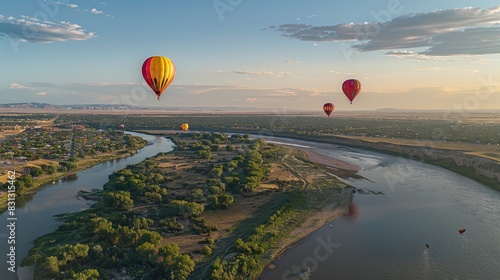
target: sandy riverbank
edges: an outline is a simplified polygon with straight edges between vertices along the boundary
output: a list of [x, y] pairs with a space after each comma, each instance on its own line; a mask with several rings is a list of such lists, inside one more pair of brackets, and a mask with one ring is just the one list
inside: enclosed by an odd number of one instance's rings
[[309, 149], [299, 149], [306, 153], [307, 156], [310, 161], [316, 163], [328, 166], [353, 172], [357, 172], [361, 170], [361, 167], [329, 156], [319, 153]]
[[[310, 216], [301, 226], [296, 228], [290, 233], [288, 237], [280, 241], [277, 249], [272, 253], [273, 259], [266, 265], [266, 269], [275, 269], [276, 267], [274, 260], [279, 258], [289, 249], [295, 246], [295, 244], [317, 230], [324, 226], [345, 215], [349, 212], [349, 206], [352, 202], [353, 194], [351, 188], [343, 188], [340, 194], [335, 194], [337, 197], [336, 202], [328, 204], [319, 211]], [[304, 148], [293, 147], [304, 152], [307, 156], [309, 161], [320, 165], [345, 170], [352, 172], [357, 172], [361, 170], [361, 167], [317, 152], [313, 150], [310, 147]], [[286, 144], [292, 144], [294, 143], [288, 142]]]

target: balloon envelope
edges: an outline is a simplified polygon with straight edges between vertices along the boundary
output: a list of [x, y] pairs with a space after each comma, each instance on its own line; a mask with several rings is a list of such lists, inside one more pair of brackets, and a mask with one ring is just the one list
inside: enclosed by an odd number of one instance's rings
[[330, 116], [333, 111], [334, 111], [335, 107], [332, 103], [325, 103], [323, 106], [323, 108], [324, 112], [328, 115], [326, 116]]
[[342, 89], [347, 98], [349, 99], [351, 104], [354, 99], [359, 93], [361, 89], [361, 85], [359, 81], [355, 79], [350, 79], [343, 82]]
[[145, 60], [142, 67], [142, 74], [146, 82], [155, 93], [159, 101], [160, 96], [163, 92], [170, 84], [173, 80], [175, 76], [176, 72], [175, 66], [172, 61], [168, 58], [163, 56], [152, 56]]
[[183, 123], [181, 126], [181, 127], [183, 131], [187, 131], [189, 127], [190, 126], [186, 123]]
[[467, 230], [464, 229], [459, 229], [459, 233], [462, 234]]
[[122, 124], [118, 127], [121, 129], [124, 129], [125, 126]]

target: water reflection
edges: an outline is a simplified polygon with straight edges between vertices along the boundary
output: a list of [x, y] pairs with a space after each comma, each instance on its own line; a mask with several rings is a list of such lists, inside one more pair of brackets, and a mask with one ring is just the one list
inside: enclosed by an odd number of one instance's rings
[[71, 174], [69, 174], [69, 175], [62, 178], [61, 177], [61, 182], [69, 182], [78, 180], [78, 175], [75, 173]]

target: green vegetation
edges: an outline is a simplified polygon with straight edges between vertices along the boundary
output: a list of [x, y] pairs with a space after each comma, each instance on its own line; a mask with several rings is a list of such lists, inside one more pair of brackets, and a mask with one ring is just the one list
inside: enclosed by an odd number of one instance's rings
[[[8, 170], [16, 170], [17, 177], [15, 182], [17, 195], [19, 196], [35, 190], [46, 183], [54, 181], [69, 174], [89, 167], [104, 161], [134, 153], [138, 149], [143, 147], [148, 143], [144, 139], [126, 134], [121, 131], [109, 130], [98, 130], [79, 125], [65, 125], [40, 127], [32, 126], [21, 132], [0, 141], [0, 156], [1, 170], [0, 174], [4, 177]], [[0, 183], [0, 209], [4, 209], [6, 205], [4, 199], [5, 195], [1, 193], [9, 186], [3, 179]]]
[[130, 135], [124, 135], [122, 131], [87, 129], [79, 125], [77, 130], [70, 127], [53, 127], [46, 129], [29, 129], [0, 142], [0, 155], [3, 155], [5, 159], [10, 161], [19, 160], [30, 161], [42, 159], [67, 162], [74, 161], [78, 158], [90, 157], [102, 153], [108, 153], [120, 150], [126, 152], [137, 149], [144, 146], [144, 140], [139, 137], [134, 137]]
[[[232, 194], [226, 193], [224, 175], [232, 174], [242, 183], [233, 185], [231, 191], [248, 193], [257, 188], [265, 173], [261, 166], [266, 166], [259, 151], [263, 142], [259, 141], [250, 142], [248, 137], [235, 136], [230, 138], [222, 134], [204, 134], [191, 135], [190, 143], [186, 143], [187, 151], [183, 152], [190, 156], [199, 151], [218, 150], [212, 145], [251, 143], [234, 157], [234, 163], [207, 164], [197, 172], [205, 172], [208, 176], [205, 187], [193, 189], [190, 196], [169, 195], [169, 184], [173, 182], [178, 173], [160, 167], [163, 155], [148, 159], [139, 164], [129, 166], [109, 176], [110, 181], [103, 186], [103, 190], [91, 195], [99, 201], [87, 211], [64, 218], [65, 222], [56, 232], [48, 237], [42, 237], [24, 262], [36, 264], [37, 279], [77, 277], [93, 277], [108, 278], [117, 273], [134, 277], [146, 275], [148, 279], [186, 279], [194, 269], [194, 261], [191, 255], [181, 254], [176, 244], [162, 242], [165, 238], [184, 232], [192, 234], [205, 235], [218, 229], [201, 217], [206, 207], [217, 209], [229, 209], [235, 200]], [[200, 250], [200, 254], [207, 256], [213, 253], [213, 240]], [[178, 145], [177, 150], [185, 149], [181, 141], [176, 141]], [[40, 243], [48, 238], [54, 240], [52, 244]]]
[[[431, 119], [428, 115], [408, 114], [402, 116], [385, 116], [381, 114], [375, 118], [353, 113], [351, 115], [337, 116], [333, 120], [322, 115], [314, 116], [275, 114], [242, 115], [244, 114], [182, 115], [149, 116], [145, 115], [139, 117], [134, 115], [127, 119], [127, 129], [138, 130], [163, 130], [168, 129], [179, 130], [179, 124], [185, 122], [189, 124], [191, 130], [209, 130], [227, 132], [272, 134], [278, 132], [288, 132], [294, 135], [344, 135], [373, 137], [398, 138], [423, 140], [457, 142], [495, 145], [500, 143], [500, 123], [473, 122], [465, 122], [463, 116], [457, 116], [442, 113], [437, 115], [442, 119]], [[123, 122], [123, 117], [111, 115], [66, 115], [60, 117], [56, 122], [74, 122], [85, 123], [92, 127], [99, 128], [115, 127], [117, 123]]]
[[[53, 233], [39, 238], [23, 265], [35, 265], [36, 279], [103, 279], [127, 276], [146, 279], [200, 279], [201, 275], [217, 279], [227, 279], [220, 275], [233, 273], [232, 279], [248, 279], [259, 274], [264, 264], [283, 246], [280, 242], [287, 238], [292, 230], [299, 226], [310, 216], [338, 198], [339, 190], [333, 178], [324, 174], [320, 176], [320, 170], [298, 159], [299, 155], [291, 150], [268, 144], [261, 140], [252, 140], [246, 135], [229, 136], [217, 133], [195, 133], [174, 137], [173, 141], [177, 144], [176, 150], [170, 154], [162, 154], [113, 173], [101, 191], [85, 195], [98, 201], [91, 208], [80, 213], [60, 216], [64, 223]], [[284, 165], [283, 169], [296, 169], [299, 184], [275, 178], [270, 182], [271, 164]], [[209, 149], [214, 150], [215, 156], [210, 159], [200, 159], [196, 152]], [[265, 190], [260, 187], [263, 180], [268, 183], [281, 182], [281, 188]], [[217, 228], [234, 219], [233, 215], [242, 215], [247, 218], [234, 221], [232, 226], [226, 230]], [[251, 205], [257, 202], [262, 206], [250, 212], [244, 205]], [[235, 257], [229, 260], [221, 259], [226, 253], [236, 253]], [[316, 177], [314, 182], [303, 181], [306, 174]], [[175, 240], [192, 243], [186, 247], [180, 245]], [[215, 225], [210, 222], [215, 217], [222, 222]], [[320, 190], [333, 195], [320, 195]], [[193, 243], [193, 236], [198, 236]]]
[[[275, 257], [282, 249], [302, 236], [294, 230], [306, 224], [312, 229], [316, 223], [307, 219], [330, 205], [343, 205], [350, 191], [320, 169], [306, 160], [304, 154], [249, 138], [248, 134], [227, 136], [221, 133], [179, 133], [171, 139], [177, 146], [174, 152], [157, 156], [112, 174], [102, 190], [88, 196], [98, 201], [90, 209], [79, 214], [64, 216], [64, 224], [54, 233], [40, 238], [24, 263], [36, 265], [36, 279], [102, 279], [125, 276], [153, 279], [200, 279], [201, 275], [208, 279], [251, 279], [257, 277], [265, 265]], [[499, 143], [500, 123], [471, 123], [454, 120], [419, 119], [410, 117], [390, 119], [350, 118], [336, 118], [334, 123], [326, 117], [261, 115], [222, 115], [132, 116], [126, 121], [127, 129], [179, 130], [179, 123], [187, 122], [192, 130], [210, 130], [266, 134], [330, 142], [338, 135], [417, 139], [427, 141], [467, 142], [480, 147], [496, 147]], [[50, 164], [30, 168], [18, 181], [26, 186], [34, 177], [79, 168], [80, 150], [84, 157], [91, 151], [75, 147], [75, 154]], [[68, 115], [58, 117], [56, 122], [62, 125], [69, 123], [83, 123], [91, 127], [88, 131], [115, 133], [111, 129], [118, 123], [124, 123], [123, 116], [103, 115]], [[433, 162], [469, 176], [478, 176], [473, 169], [456, 167], [452, 161], [440, 160]], [[121, 148], [131, 150], [135, 140], [123, 138]], [[98, 143], [110, 143], [102, 137]], [[110, 147], [108, 153], [121, 147]]]

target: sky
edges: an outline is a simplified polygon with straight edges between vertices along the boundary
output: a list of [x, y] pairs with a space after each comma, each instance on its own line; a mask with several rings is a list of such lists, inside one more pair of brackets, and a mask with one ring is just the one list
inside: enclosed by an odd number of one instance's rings
[[[5, 0], [0, 3], [0, 103], [35, 102], [55, 104], [120, 104], [162, 107], [236, 107], [271, 108], [282, 110], [321, 110], [324, 103], [332, 102], [338, 110], [370, 110], [382, 108], [411, 109], [439, 109], [461, 111], [480, 109], [500, 109], [500, 7], [498, 1], [488, 0], [467, 1], [459, 0], [361, 0], [341, 1], [315, 0], [211, 0], [207, 1], [175, 0], [138, 1], [128, 0]], [[167, 56], [176, 66], [176, 76], [159, 101], [143, 79], [141, 69], [143, 61], [153, 55]], [[342, 91], [342, 82], [348, 79], [358, 79], [363, 87], [351, 106]]]

